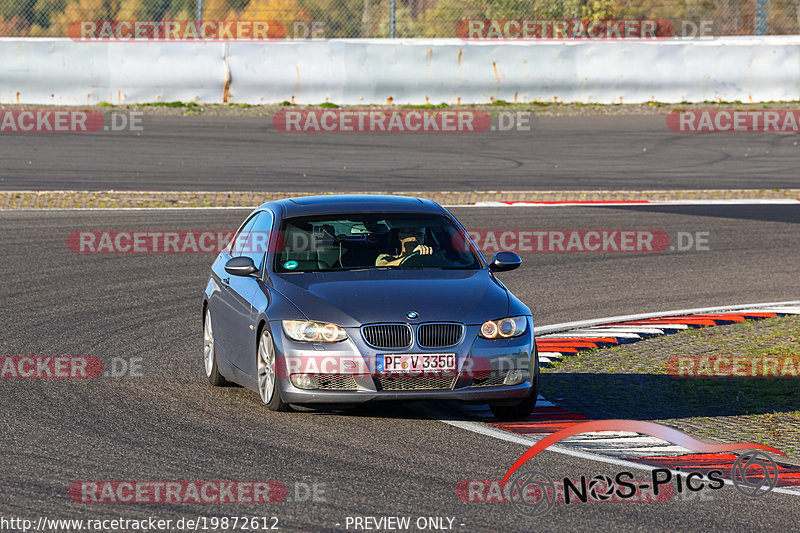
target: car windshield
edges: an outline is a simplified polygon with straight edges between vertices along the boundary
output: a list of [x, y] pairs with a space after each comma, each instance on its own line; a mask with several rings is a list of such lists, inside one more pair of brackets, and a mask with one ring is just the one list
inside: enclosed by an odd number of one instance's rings
[[313, 272], [376, 269], [482, 269], [482, 261], [474, 251], [463, 231], [446, 216], [421, 214], [378, 214], [360, 213], [354, 214], [288, 218], [283, 221], [280, 233], [281, 241], [275, 256], [275, 272], [282, 273]]

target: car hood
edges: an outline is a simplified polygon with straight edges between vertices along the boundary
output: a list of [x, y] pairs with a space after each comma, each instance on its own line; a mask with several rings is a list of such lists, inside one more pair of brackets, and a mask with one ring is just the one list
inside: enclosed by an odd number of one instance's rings
[[273, 286], [302, 311], [307, 319], [331, 322], [347, 327], [376, 322], [408, 322], [406, 314], [413, 311], [419, 314], [416, 322], [453, 321], [469, 324], [480, 324], [488, 320], [506, 316], [509, 304], [509, 292], [486, 270], [366, 270], [345, 272], [301, 273], [275, 276]]

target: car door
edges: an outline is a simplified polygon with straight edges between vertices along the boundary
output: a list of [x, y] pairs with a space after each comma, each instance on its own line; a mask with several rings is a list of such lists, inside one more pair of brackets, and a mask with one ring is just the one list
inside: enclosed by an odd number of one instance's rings
[[[216, 335], [223, 348], [224, 353], [229, 363], [234, 364], [236, 360], [237, 337], [240, 333], [237, 326], [243, 322], [243, 317], [239, 316], [248, 306], [247, 302], [242, 298], [246, 296], [248, 283], [241, 278], [231, 275], [224, 270], [224, 265], [230, 258], [242, 255], [242, 251], [246, 250], [247, 242], [258, 213], [249, 218], [234, 237], [227, 251], [223, 253], [220, 261], [221, 271], [217, 273], [221, 280], [221, 290], [218, 304], [219, 310], [211, 309], [218, 324], [214, 325]], [[249, 312], [244, 318], [249, 317]]]
[[255, 217], [251, 215], [236, 231], [228, 245], [222, 250], [212, 266], [212, 279], [215, 288], [211, 292], [208, 303], [211, 314], [213, 328], [218, 356], [223, 356], [229, 364], [231, 360], [229, 353], [231, 349], [230, 342], [230, 331], [233, 321], [231, 317], [233, 310], [228, 289], [232, 275], [226, 272], [225, 265], [232, 257], [231, 252], [237, 241], [255, 221]]
[[264, 266], [265, 254], [273, 220], [272, 214], [265, 210], [254, 215], [237, 237], [232, 246], [230, 253], [231, 257], [244, 256], [250, 257], [260, 272], [254, 276], [229, 276], [223, 279], [223, 298], [225, 310], [225, 341], [227, 348], [226, 353], [231, 363], [247, 374], [254, 376], [256, 345], [254, 319], [258, 314], [253, 305], [254, 297], [259, 289], [260, 279]]

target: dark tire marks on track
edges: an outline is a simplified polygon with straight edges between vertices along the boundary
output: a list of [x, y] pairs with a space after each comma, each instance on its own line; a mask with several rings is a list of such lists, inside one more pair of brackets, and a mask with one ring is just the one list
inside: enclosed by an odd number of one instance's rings
[[[54, 380], [0, 380], [2, 430], [0, 508], [4, 516], [83, 518], [220, 515], [280, 516], [285, 530], [332, 530], [349, 515], [455, 516], [463, 531], [576, 530], [609, 523], [623, 530], [792, 529], [800, 510], [800, 499], [776, 493], [758, 501], [746, 500], [732, 489], [722, 491], [710, 502], [672, 502], [668, 504], [557, 506], [551, 514], [532, 523], [501, 504], [467, 504], [456, 499], [455, 486], [461, 479], [498, 479], [525, 448], [424, 419], [402, 404], [380, 405], [343, 412], [272, 413], [266, 410], [255, 393], [239, 388], [211, 389], [205, 382], [201, 359], [200, 303], [211, 255], [77, 255], [66, 249], [66, 235], [75, 230], [230, 230], [238, 224], [245, 211], [192, 211], [0, 213], [3, 249], [0, 324], [0, 355], [84, 355], [144, 358], [144, 377], [137, 379], [101, 379], [73, 382]], [[522, 269], [503, 275], [504, 281], [534, 309], [537, 324], [683, 307], [800, 299], [799, 208], [775, 206], [737, 208], [682, 208], [676, 212], [630, 208], [453, 209], [469, 229], [652, 229], [711, 232], [711, 251], [655, 254], [527, 254]], [[66, 489], [74, 480], [278, 480], [292, 488], [293, 481], [326, 483], [327, 502], [311, 504], [288, 502], [272, 506], [240, 505], [81, 505], [70, 502]], [[552, 476], [577, 476], [617, 472], [619, 467], [547, 452], [536, 463]], [[542, 393], [551, 398], [559, 398], [544, 382]]]
[[667, 130], [665, 115], [647, 116], [535, 117], [531, 131], [464, 134], [284, 134], [273, 129], [270, 117], [144, 116], [144, 132], [80, 134], [4, 135], [0, 139], [0, 190], [106, 190], [386, 191], [459, 190], [502, 190], [798, 188], [797, 163], [800, 153], [799, 136], [755, 133], [681, 134]]

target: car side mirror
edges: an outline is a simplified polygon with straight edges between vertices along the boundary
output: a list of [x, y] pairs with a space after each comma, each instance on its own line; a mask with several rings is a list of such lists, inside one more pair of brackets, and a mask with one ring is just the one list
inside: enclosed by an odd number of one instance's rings
[[495, 254], [488, 268], [494, 272], [502, 272], [514, 270], [520, 266], [523, 260], [515, 253], [506, 251], [502, 251]]
[[228, 273], [235, 276], [245, 277], [250, 276], [258, 271], [251, 257], [243, 256], [238, 256], [232, 258], [226, 262], [224, 269]]

